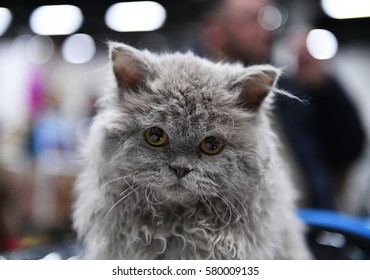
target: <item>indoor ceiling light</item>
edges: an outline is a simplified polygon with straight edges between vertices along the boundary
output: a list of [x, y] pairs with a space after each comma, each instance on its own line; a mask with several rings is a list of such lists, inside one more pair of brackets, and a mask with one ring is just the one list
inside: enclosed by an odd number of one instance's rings
[[147, 31], [151, 31], [155, 30], [159, 28], [164, 24], [166, 17], [166, 11], [164, 7], [157, 2], [149, 1], [142, 1], [140, 2], [133, 2], [117, 3], [109, 7], [105, 15], [105, 22], [107, 26], [113, 30], [120, 32]]
[[1, 7], [0, 8], [0, 36], [1, 36], [5, 33], [8, 28], [10, 24], [12, 19], [12, 15], [9, 9]]
[[42, 35], [66, 35], [71, 34], [78, 30], [82, 24], [83, 20], [83, 16], [81, 11], [78, 7], [71, 5], [48, 5], [46, 6], [41, 6], [35, 9], [32, 13], [30, 19], [30, 26], [33, 32]]
[[344, 19], [357, 18], [370, 17], [370, 0], [350, 0], [352, 1], [344, 0], [321, 0], [321, 5], [326, 14], [331, 17], [337, 19]]

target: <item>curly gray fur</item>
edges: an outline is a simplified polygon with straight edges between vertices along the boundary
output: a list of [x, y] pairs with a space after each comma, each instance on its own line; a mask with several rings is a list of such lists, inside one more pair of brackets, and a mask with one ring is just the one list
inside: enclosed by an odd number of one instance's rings
[[[277, 89], [271, 83], [267, 96], [262, 96], [257, 108], [251, 107], [248, 98], [242, 98], [243, 89], [257, 75], [271, 73], [278, 75], [278, 70], [269, 65], [246, 67], [237, 64], [215, 63], [197, 57], [190, 53], [184, 54], [179, 53], [158, 55], [145, 51], [140, 51], [122, 44], [111, 43], [111, 59], [117, 82], [111, 91], [100, 100], [100, 110], [92, 125], [89, 138], [84, 148], [84, 169], [77, 181], [75, 188], [76, 200], [73, 213], [74, 225], [79, 237], [86, 245], [86, 258], [109, 259], [305, 259], [309, 257], [303, 240], [302, 227], [296, 218], [294, 204], [295, 195], [284, 166], [278, 155], [278, 142], [270, 127], [269, 114], [272, 96]], [[144, 139], [144, 131], [151, 127], [161, 127], [169, 136], [169, 143], [162, 147], [151, 147]], [[199, 143], [206, 137], [212, 135], [222, 137], [225, 141], [223, 150], [217, 155], [207, 155], [199, 151]], [[170, 167], [174, 165], [187, 167], [192, 172], [179, 179]]]

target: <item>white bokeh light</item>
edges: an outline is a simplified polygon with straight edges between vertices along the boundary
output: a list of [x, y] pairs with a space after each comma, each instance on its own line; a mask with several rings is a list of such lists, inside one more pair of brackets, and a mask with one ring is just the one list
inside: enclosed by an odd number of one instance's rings
[[10, 10], [6, 8], [0, 7], [0, 36], [1, 36], [5, 33], [9, 26], [12, 20], [12, 14]]
[[107, 26], [113, 30], [120, 32], [150, 31], [156, 30], [161, 27], [164, 23], [166, 19], [166, 11], [164, 7], [157, 2], [149, 1], [143, 1], [139, 2], [133, 2], [117, 3], [109, 7], [105, 15], [105, 22]]
[[338, 42], [334, 34], [328, 30], [322, 29], [314, 29], [309, 32], [307, 36], [306, 42], [307, 44], [307, 48], [309, 52], [314, 58], [322, 60], [329, 59], [333, 58], [337, 52], [338, 48]]
[[32, 13], [30, 19], [30, 26], [33, 32], [42, 35], [66, 35], [71, 34], [75, 32], [79, 29], [82, 24], [83, 20], [83, 15], [81, 11], [78, 7], [71, 5], [49, 5], [45, 6], [41, 6], [35, 9]]
[[350, 0], [352, 1], [344, 0], [322, 0], [321, 5], [326, 14], [333, 18], [340, 19], [361, 18], [366, 17], [370, 17], [370, 0]]
[[265, 6], [260, 10], [258, 18], [260, 25], [265, 29], [270, 31], [278, 29], [283, 23], [283, 16], [281, 12], [277, 7], [271, 6]]
[[63, 58], [67, 61], [71, 63], [78, 64], [85, 63], [89, 61], [94, 57], [96, 50], [94, 39], [90, 35], [86, 34], [75, 34], [66, 38], [63, 44], [61, 49]]
[[49, 61], [53, 55], [54, 51], [54, 44], [50, 37], [46, 36], [37, 35], [33, 37], [28, 41], [26, 49], [27, 57], [32, 63], [37, 64], [43, 64]]

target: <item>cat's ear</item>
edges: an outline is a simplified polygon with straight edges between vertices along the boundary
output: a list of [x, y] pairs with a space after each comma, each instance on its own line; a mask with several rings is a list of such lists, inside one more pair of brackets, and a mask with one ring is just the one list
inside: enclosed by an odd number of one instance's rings
[[278, 78], [280, 74], [280, 70], [272, 66], [268, 65], [259, 65], [257, 66], [252, 66], [248, 68], [248, 73], [241, 82], [241, 92], [239, 97], [239, 101], [242, 106], [253, 111], [257, 111], [269, 93], [272, 91], [276, 84]]
[[120, 89], [130, 89], [135, 90], [145, 85], [149, 78], [152, 77], [152, 73], [149, 62], [145, 58], [143, 52], [136, 49], [127, 45], [119, 43], [110, 43], [110, 58], [112, 65], [117, 84]]

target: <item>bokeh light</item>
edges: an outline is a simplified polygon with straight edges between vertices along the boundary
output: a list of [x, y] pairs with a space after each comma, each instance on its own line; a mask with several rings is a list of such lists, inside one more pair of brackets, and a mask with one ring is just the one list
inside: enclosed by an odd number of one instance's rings
[[314, 58], [322, 60], [329, 59], [333, 58], [337, 52], [338, 48], [338, 42], [334, 34], [328, 30], [322, 29], [314, 29], [309, 32], [306, 40], [307, 48], [309, 52]]
[[86, 34], [75, 34], [66, 38], [63, 44], [61, 49], [63, 58], [67, 61], [71, 63], [78, 64], [85, 63], [89, 61], [94, 57], [96, 50], [96, 46], [94, 40], [90, 35]]
[[105, 15], [105, 22], [107, 26], [113, 30], [120, 32], [149, 31], [153, 31], [161, 27], [164, 23], [166, 19], [166, 11], [164, 7], [157, 2], [149, 1], [142, 1], [140, 2], [133, 2], [117, 3], [109, 7]]
[[66, 35], [71, 34], [75, 32], [79, 29], [82, 24], [83, 20], [83, 15], [81, 11], [78, 7], [71, 5], [49, 5], [45, 6], [41, 6], [35, 9], [32, 13], [30, 19], [30, 26], [33, 32], [42, 35]]
[[277, 7], [273, 6], [264, 6], [259, 13], [259, 15], [258, 19], [261, 26], [265, 29], [270, 31], [278, 29], [284, 22], [284, 18], [282, 13]]
[[6, 8], [0, 7], [0, 36], [2, 36], [7, 30], [12, 20], [12, 14], [10, 10]]
[[26, 50], [27, 56], [30, 61], [35, 64], [43, 64], [49, 61], [53, 55], [54, 51], [54, 44], [51, 38], [47, 36], [37, 35], [36, 35], [29, 40], [27, 44]]
[[346, 19], [357, 18], [370, 17], [370, 0], [350, 0], [352, 1], [344, 0], [322, 0], [321, 5], [326, 14], [333, 18], [338, 19]]

